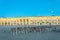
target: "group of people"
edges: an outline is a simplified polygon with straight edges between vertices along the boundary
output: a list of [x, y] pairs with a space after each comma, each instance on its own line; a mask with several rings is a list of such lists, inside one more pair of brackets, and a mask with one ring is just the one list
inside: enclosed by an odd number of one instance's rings
[[45, 27], [41, 26], [43, 27], [37, 26], [35, 27], [23, 27], [11, 28], [11, 32], [14, 33], [18, 34], [19, 33], [26, 33], [37, 32], [49, 31], [50, 31], [50, 28], [52, 27], [46, 28], [48, 27]]

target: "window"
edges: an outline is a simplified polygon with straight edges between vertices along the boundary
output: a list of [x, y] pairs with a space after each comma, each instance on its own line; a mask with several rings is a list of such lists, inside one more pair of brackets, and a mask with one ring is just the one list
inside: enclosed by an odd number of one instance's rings
[[8, 25], [10, 25], [10, 22], [8, 22]]
[[25, 26], [25, 19], [23, 19], [23, 22]]
[[20, 25], [22, 25], [22, 19], [20, 19]]
[[27, 26], [29, 24], [29, 20], [27, 18]]
[[22, 22], [22, 19], [20, 19], [20, 22]]
[[5, 25], [7, 25], [7, 22], [5, 22]]
[[60, 19], [57, 20], [60, 21]]
[[39, 23], [38, 21], [37, 23]]
[[42, 22], [43, 24], [45, 23], [43, 22]]

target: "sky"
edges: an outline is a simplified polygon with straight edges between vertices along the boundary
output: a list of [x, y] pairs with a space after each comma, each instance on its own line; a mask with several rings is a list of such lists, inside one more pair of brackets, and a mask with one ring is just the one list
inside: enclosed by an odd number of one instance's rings
[[60, 0], [0, 0], [0, 17], [15, 17], [28, 16], [52, 16], [50, 15], [60, 16]]

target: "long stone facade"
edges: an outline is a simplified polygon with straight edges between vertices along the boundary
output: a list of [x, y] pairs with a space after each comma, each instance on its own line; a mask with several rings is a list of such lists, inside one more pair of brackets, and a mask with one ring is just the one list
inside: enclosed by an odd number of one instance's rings
[[26, 17], [14, 18], [0, 18], [0, 26], [16, 26], [29, 25], [60, 25], [60, 16], [38, 16], [36, 17]]

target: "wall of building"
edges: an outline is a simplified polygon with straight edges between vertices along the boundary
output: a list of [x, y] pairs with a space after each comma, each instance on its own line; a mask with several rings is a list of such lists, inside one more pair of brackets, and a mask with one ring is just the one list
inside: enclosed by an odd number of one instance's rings
[[0, 26], [14, 26], [17, 25], [15, 26], [27, 25], [60, 25], [60, 16], [43, 16], [41, 17], [26, 17], [14, 18], [0, 18]]

